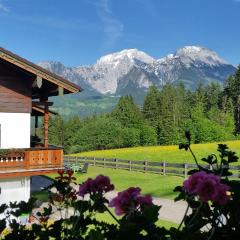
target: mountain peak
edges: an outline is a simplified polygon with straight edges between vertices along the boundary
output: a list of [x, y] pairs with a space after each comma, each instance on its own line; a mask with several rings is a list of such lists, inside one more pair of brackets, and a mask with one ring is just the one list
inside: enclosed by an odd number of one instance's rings
[[219, 56], [217, 53], [210, 49], [204, 47], [198, 46], [186, 46], [184, 47], [179, 49], [175, 52], [174, 57], [180, 57], [183, 61], [183, 62], [187, 64], [191, 64], [193, 62], [200, 62], [208, 65], [213, 66], [224, 64], [228, 64], [223, 58], [219, 57]]
[[124, 50], [106, 55], [100, 58], [97, 62], [99, 64], [108, 64], [115, 63], [115, 64], [120, 61], [125, 59], [126, 60], [133, 62], [135, 60], [137, 60], [146, 63], [150, 63], [154, 62], [154, 58], [145, 53], [144, 52], [137, 49], [124, 49]]

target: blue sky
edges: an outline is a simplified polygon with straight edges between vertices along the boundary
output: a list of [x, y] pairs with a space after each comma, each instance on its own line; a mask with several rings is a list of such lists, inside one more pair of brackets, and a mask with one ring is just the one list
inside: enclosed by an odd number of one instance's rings
[[100, 56], [127, 48], [136, 48], [144, 51], [154, 57], [158, 58], [166, 55], [185, 45], [200, 45], [212, 49], [231, 63], [236, 65], [240, 63], [240, 0], [67, 0], [0, 0], [0, 45], [34, 62], [45, 60], [55, 60], [63, 62], [66, 66], [76, 66], [94, 63]]

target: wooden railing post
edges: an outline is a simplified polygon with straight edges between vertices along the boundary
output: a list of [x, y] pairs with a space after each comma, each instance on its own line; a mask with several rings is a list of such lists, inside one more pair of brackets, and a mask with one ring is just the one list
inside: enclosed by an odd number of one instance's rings
[[146, 161], [144, 161], [144, 171], [146, 174], [148, 162]]
[[96, 158], [95, 157], [93, 158], [94, 166], [96, 166]]
[[105, 158], [103, 158], [103, 165], [105, 169]]
[[129, 171], [132, 171], [132, 162], [133, 161], [129, 160]]
[[118, 159], [116, 157], [115, 162], [115, 169], [119, 168], [118, 167], [118, 163], [117, 165], [118, 162]]

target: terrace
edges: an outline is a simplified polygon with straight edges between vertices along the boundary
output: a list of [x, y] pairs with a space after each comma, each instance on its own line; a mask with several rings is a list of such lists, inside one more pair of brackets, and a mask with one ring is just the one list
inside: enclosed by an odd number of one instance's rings
[[46, 174], [55, 172], [63, 167], [63, 149], [58, 147], [48, 146], [50, 147], [40, 147], [24, 149], [10, 150], [5, 154], [1, 154], [0, 159], [0, 179], [3, 178], [23, 176], [29, 176]]

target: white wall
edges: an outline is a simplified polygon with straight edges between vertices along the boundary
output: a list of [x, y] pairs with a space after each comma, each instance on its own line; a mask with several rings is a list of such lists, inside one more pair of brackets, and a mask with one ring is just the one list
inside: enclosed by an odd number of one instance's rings
[[12, 202], [17, 201], [17, 202], [22, 201], [28, 201], [28, 200], [30, 197], [30, 177], [16, 177], [18, 178], [6, 179], [0, 179], [0, 186], [1, 190], [0, 199], [0, 204]]
[[30, 122], [31, 118], [30, 113], [0, 113], [1, 137], [0, 141], [1, 143], [0, 148], [29, 148], [30, 146], [30, 127], [31, 129]]

